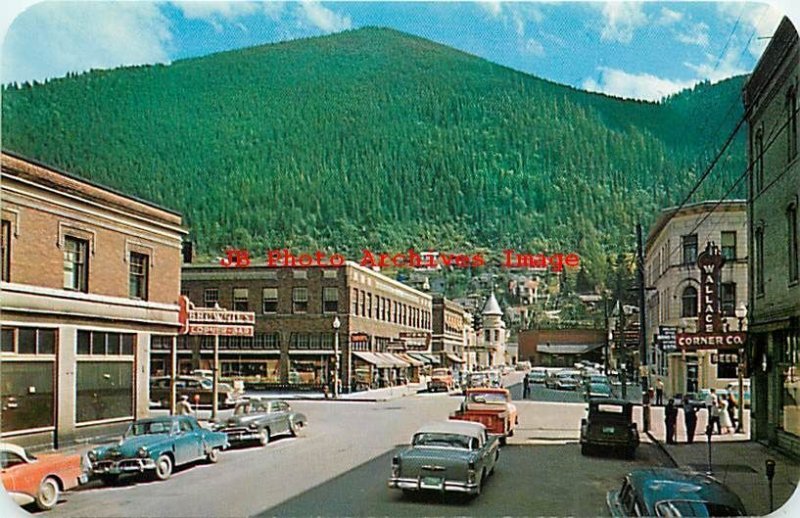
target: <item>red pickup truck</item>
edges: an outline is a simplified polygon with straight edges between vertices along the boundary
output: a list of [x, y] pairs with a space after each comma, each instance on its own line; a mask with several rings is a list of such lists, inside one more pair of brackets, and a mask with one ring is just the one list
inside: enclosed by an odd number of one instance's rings
[[478, 422], [485, 426], [489, 434], [500, 436], [500, 443], [505, 445], [507, 437], [513, 436], [515, 426], [518, 422], [517, 408], [512, 402], [509, 390], [504, 388], [475, 388], [466, 390], [466, 395], [459, 410], [450, 415], [450, 419]]

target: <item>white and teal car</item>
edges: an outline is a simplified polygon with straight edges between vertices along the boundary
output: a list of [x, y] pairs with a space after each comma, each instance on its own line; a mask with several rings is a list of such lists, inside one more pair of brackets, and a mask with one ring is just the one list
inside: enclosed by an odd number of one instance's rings
[[390, 488], [402, 489], [404, 493], [417, 491], [456, 492], [479, 495], [486, 478], [493, 473], [499, 456], [499, 442], [497, 437], [488, 435], [486, 428], [481, 423], [461, 421], [445, 421], [424, 426], [413, 435], [411, 446], [393, 457], [390, 478], [388, 484]]
[[215, 464], [218, 460], [219, 451], [229, 447], [227, 434], [202, 428], [193, 416], [166, 416], [140, 420], [131, 424], [126, 432], [118, 443], [93, 449], [87, 454], [90, 462], [92, 474], [107, 484], [114, 484], [122, 474], [150, 472], [158, 480], [167, 480], [171, 475], [174, 467], [203, 459]]

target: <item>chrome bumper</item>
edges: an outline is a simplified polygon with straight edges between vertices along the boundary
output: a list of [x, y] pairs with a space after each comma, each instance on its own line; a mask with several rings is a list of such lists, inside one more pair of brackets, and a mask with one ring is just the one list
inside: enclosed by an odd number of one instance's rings
[[477, 483], [468, 483], [449, 480], [445, 480], [440, 487], [433, 487], [424, 485], [421, 478], [393, 478], [389, 479], [388, 484], [389, 488], [411, 490], [430, 490], [446, 492], [449, 491], [470, 494], [476, 494], [478, 489]]
[[156, 465], [154, 460], [149, 458], [144, 459], [138, 458], [132, 459], [124, 459], [117, 461], [98, 461], [92, 464], [92, 475], [102, 475], [107, 474], [116, 475], [124, 473], [140, 473], [146, 470], [155, 469]]

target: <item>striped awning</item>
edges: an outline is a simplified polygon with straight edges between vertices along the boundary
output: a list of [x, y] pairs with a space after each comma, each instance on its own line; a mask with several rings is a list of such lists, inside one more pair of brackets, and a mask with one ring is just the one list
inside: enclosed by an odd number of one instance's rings
[[394, 363], [387, 359], [379, 356], [375, 353], [357, 351], [353, 351], [352, 354], [355, 357], [373, 365], [379, 368], [390, 368], [395, 366]]
[[376, 353], [372, 353], [378, 356], [385, 359], [393, 365], [390, 366], [400, 368], [405, 368], [410, 366], [409, 362], [406, 361], [391, 353], [382, 353], [378, 352]]
[[407, 353], [394, 353], [398, 356], [415, 367], [423, 366], [426, 363], [414, 357]]
[[451, 353], [446, 353], [447, 358], [451, 361], [455, 363], [465, 363], [465, 361], [456, 355]]

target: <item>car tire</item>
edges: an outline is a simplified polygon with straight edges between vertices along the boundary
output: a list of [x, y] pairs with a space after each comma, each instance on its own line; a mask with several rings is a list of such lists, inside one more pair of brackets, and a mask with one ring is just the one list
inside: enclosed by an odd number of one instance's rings
[[269, 444], [271, 438], [270, 435], [269, 429], [265, 428], [260, 431], [258, 441], [261, 446], [265, 446]]
[[120, 476], [116, 474], [103, 474], [105, 475], [100, 475], [101, 480], [104, 485], [111, 486], [115, 485], [118, 483]]
[[219, 460], [219, 449], [217, 448], [211, 448], [208, 452], [206, 457], [206, 461], [211, 464], [216, 464]]
[[46, 477], [40, 484], [35, 497], [35, 502], [38, 509], [44, 511], [50, 510], [57, 504], [60, 493], [60, 486], [58, 481], [53, 477]]
[[302, 422], [295, 422], [294, 420], [290, 420], [290, 433], [292, 437], [298, 437], [302, 435], [305, 427]]
[[170, 456], [165, 454], [163, 454], [158, 457], [155, 464], [156, 466], [154, 472], [155, 478], [162, 481], [169, 479], [172, 473], [173, 469], [173, 462]]

